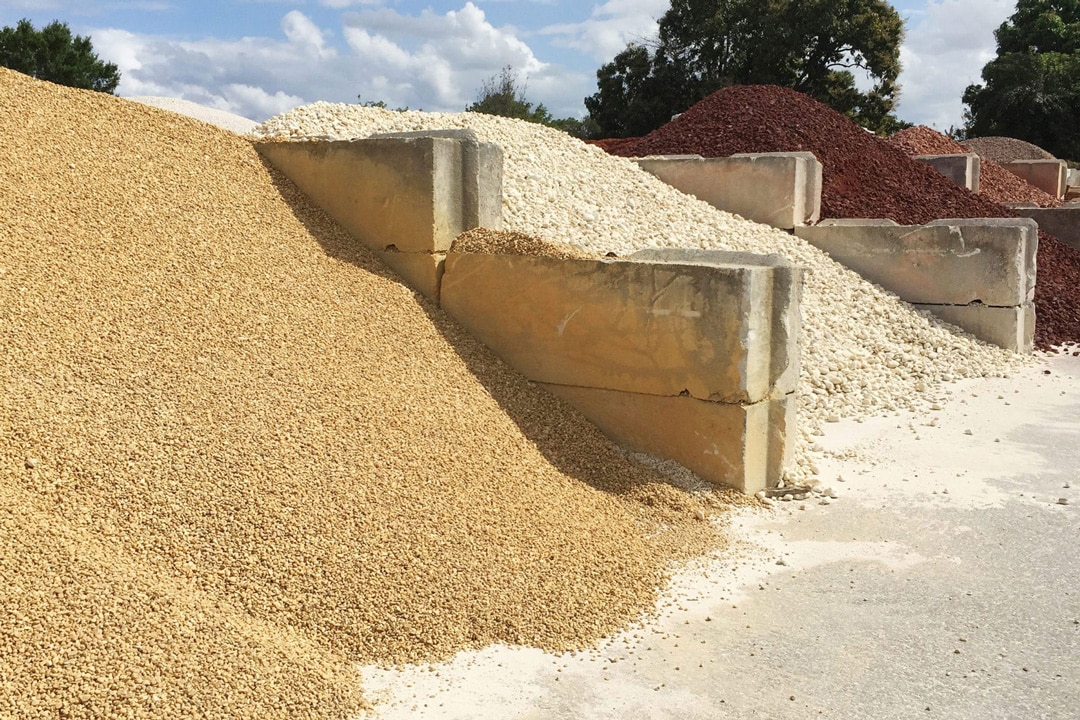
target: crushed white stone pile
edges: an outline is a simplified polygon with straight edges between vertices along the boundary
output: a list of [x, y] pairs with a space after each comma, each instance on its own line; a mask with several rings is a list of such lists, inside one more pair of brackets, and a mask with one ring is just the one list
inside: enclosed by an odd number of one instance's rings
[[0, 718], [346, 718], [363, 709], [353, 663], [430, 660], [497, 641], [558, 649], [588, 644], [649, 612], [673, 560], [723, 542], [705, 516], [720, 508], [716, 497], [690, 495], [625, 456], [579, 416], [508, 369], [435, 308], [400, 283], [260, 159], [248, 140], [204, 123], [106, 95], [61, 88], [0, 68], [0, 411]]
[[242, 135], [247, 134], [254, 130], [260, 123], [231, 112], [176, 98], [159, 96], [132, 96], [125, 99], [161, 109], [184, 115]]
[[305, 137], [358, 138], [382, 132], [471, 127], [481, 140], [501, 145], [504, 152], [504, 224], [507, 229], [581, 247], [593, 253], [624, 256], [642, 248], [663, 247], [709, 248], [779, 254], [808, 269], [804, 299], [803, 373], [799, 391], [800, 452], [792, 480], [810, 479], [815, 469], [807, 451], [824, 422], [845, 417], [870, 415], [903, 408], [921, 408], [939, 399], [940, 382], [962, 377], [1003, 375], [1024, 361], [1018, 356], [956, 334], [943, 324], [925, 316], [831, 260], [824, 253], [793, 236], [717, 210], [664, 184], [626, 159], [615, 157], [556, 130], [521, 121], [474, 113], [449, 114], [393, 111], [346, 104], [314, 103], [271, 118], [253, 133], [256, 137], [301, 138]]

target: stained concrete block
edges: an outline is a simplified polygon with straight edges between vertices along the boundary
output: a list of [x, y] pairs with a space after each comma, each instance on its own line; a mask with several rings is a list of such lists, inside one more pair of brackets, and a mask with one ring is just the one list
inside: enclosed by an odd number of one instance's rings
[[796, 234], [829, 253], [833, 258], [909, 302], [920, 305], [987, 342], [1021, 352], [1030, 352], [1034, 326], [1033, 315], [1018, 310], [1032, 303], [1036, 279], [1037, 226], [1030, 218], [1006, 219], [949, 219], [918, 226], [872, 223], [822, 224], [816, 227], [797, 229]]
[[1030, 353], [1033, 347], [1036, 317], [1034, 303], [1028, 302], [1021, 306], [1007, 307], [995, 307], [978, 304], [964, 306], [950, 305], [914, 305], [919, 309], [928, 311], [945, 321], [957, 326], [984, 341], [1018, 353]]
[[1003, 167], [1030, 184], [1059, 199], [1064, 196], [1067, 185], [1067, 179], [1068, 167], [1066, 161], [1048, 159], [1046, 160], [1021, 160], [1003, 163]]
[[543, 384], [546, 389], [570, 403], [618, 444], [633, 450], [673, 459], [708, 480], [735, 488], [749, 494], [777, 485], [785, 467], [790, 463], [788, 436], [795, 437], [795, 394], [747, 405], [708, 402], [689, 397], [663, 397], [600, 389]]
[[1065, 206], [1058, 208], [1040, 208], [1029, 206], [1009, 205], [1016, 214], [1032, 219], [1037, 223], [1039, 228], [1076, 249], [1080, 250], [1080, 206]]
[[871, 224], [823, 225], [797, 229], [796, 234], [822, 249], [838, 261], [911, 303], [966, 305], [976, 302], [1001, 307], [1020, 305], [1031, 300], [1034, 292], [1037, 225], [1028, 219], [949, 219], [918, 226], [906, 226]]
[[430, 253], [445, 252], [460, 232], [477, 227], [501, 228], [502, 188], [502, 151], [496, 144], [479, 143], [470, 131], [447, 133], [426, 133], [346, 141], [257, 142], [255, 148], [351, 234], [368, 247], [380, 251], [393, 249], [399, 252]]
[[934, 155], [923, 155], [915, 156], [915, 160], [929, 166], [955, 184], [977, 193], [980, 187], [981, 159], [975, 152], [966, 154]]
[[815, 223], [820, 218], [821, 202], [822, 167], [813, 154], [808, 152], [738, 154], [723, 158], [703, 158], [699, 156], [659, 156], [636, 159], [640, 167], [681, 191], [694, 196], [718, 208], [761, 223], [784, 229]]
[[536, 382], [666, 396], [686, 395], [703, 400], [752, 404], [794, 390], [798, 372], [785, 366], [798, 358], [798, 311], [801, 271], [788, 266], [733, 264], [650, 263], [622, 260], [559, 260], [545, 257], [449, 253], [446, 260], [440, 296], [443, 308], [512, 366]]

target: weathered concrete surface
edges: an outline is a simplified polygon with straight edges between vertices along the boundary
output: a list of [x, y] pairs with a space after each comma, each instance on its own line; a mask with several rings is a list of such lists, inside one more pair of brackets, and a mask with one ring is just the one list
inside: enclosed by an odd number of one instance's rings
[[[1015, 344], [1014, 339], [1033, 337], [1034, 327], [1017, 327], [1017, 322], [1026, 322], [1033, 318], [1027, 307], [1033, 300], [1036, 274], [1037, 226], [1030, 218], [1015, 219], [954, 219], [940, 220], [921, 226], [901, 226], [890, 223], [849, 221], [838, 223], [826, 221], [817, 226], [796, 229], [796, 234], [820, 248], [867, 279], [895, 293], [905, 301], [924, 306], [981, 339], [1018, 352], [1031, 352], [1031, 343]], [[1013, 308], [1014, 312], [995, 313], [970, 308], [977, 304], [998, 308]], [[960, 306], [968, 309], [947, 308], [942, 306]]]
[[445, 252], [460, 232], [477, 227], [501, 228], [501, 189], [502, 155], [499, 146], [476, 142], [475, 135], [465, 132], [453, 134], [433, 133], [343, 141], [257, 142], [254, 147], [352, 235], [373, 250], [424, 253]]
[[822, 167], [813, 154], [808, 152], [784, 153], [737, 154], [724, 158], [703, 158], [699, 156], [659, 156], [636, 159], [640, 167], [681, 191], [694, 196], [718, 208], [757, 222], [784, 229], [815, 223], [820, 218]]
[[1028, 183], [1059, 199], [1064, 196], [1067, 185], [1068, 167], [1066, 162], [1062, 160], [1019, 160], [1011, 162], [1003, 163], [1003, 167]]
[[955, 184], [977, 193], [980, 187], [981, 163], [980, 157], [974, 153], [966, 154], [934, 155], [923, 155], [915, 156], [915, 160], [930, 166], [937, 172], [947, 178]]
[[710, 481], [752, 492], [777, 484], [790, 458], [787, 437], [795, 430], [794, 394], [798, 373], [802, 273], [780, 259], [739, 253], [662, 251], [624, 260], [567, 260], [530, 256], [448, 253], [439, 295], [443, 309], [516, 370], [572, 404], [617, 443], [678, 462]]
[[959, 327], [986, 342], [1017, 352], [1029, 352], [1033, 346], [1036, 317], [1034, 303], [1029, 302], [1020, 306], [1006, 307], [996, 307], [979, 304], [965, 305], [930, 305], [914, 304], [916, 308], [930, 312], [943, 320]]
[[1018, 205], [1010, 205], [1011, 209], [1019, 215], [1036, 220], [1040, 229], [1052, 235], [1063, 242], [1075, 248], [1080, 250], [1080, 206], [1065, 206], [1057, 208], [1041, 208]]
[[[801, 272], [788, 266], [733, 264], [652, 263], [616, 260], [561, 260], [543, 257], [449, 253], [446, 260], [441, 293], [442, 307], [511, 365], [537, 382], [667, 396], [684, 394], [703, 400], [751, 404], [793, 391], [798, 375], [789, 366], [798, 356], [798, 306]], [[774, 337], [773, 327], [788, 329]]]
[[740, 511], [723, 527], [741, 542], [685, 568], [657, 601], [657, 616], [590, 650], [560, 655], [522, 647], [490, 646], [433, 666], [364, 667], [364, 694], [375, 703], [372, 720], [717, 720], [876, 720], [1017, 718], [1075, 720], [1080, 700], [1080, 556], [1072, 545], [1080, 515], [1080, 358], [1060, 357], [1005, 378], [950, 384], [943, 410], [825, 425], [818, 462], [822, 478], [840, 497], [827, 507], [813, 500], [778, 503], [772, 511]]
[[748, 494], [776, 485], [791, 459], [791, 438], [795, 437], [796, 403], [794, 393], [748, 405], [704, 401], [691, 397], [648, 395], [601, 389], [548, 384], [541, 386], [571, 404], [618, 444], [631, 450], [675, 460], [705, 479], [727, 485]]

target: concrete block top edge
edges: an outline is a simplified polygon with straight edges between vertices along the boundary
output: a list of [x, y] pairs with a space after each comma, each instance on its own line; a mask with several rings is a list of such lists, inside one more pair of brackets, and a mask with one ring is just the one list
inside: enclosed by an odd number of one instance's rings
[[633, 262], [691, 265], [703, 265], [719, 267], [748, 267], [793, 268], [801, 267], [776, 254], [760, 254], [740, 251], [704, 250], [681, 248], [642, 249], [624, 259]]
[[746, 153], [739, 153], [733, 154], [728, 157], [735, 158], [746, 158], [750, 159], [765, 158], [797, 158], [818, 160], [812, 151], [780, 151], [778, 152]]
[[479, 143], [479, 139], [474, 130], [466, 128], [460, 129], [447, 129], [378, 133], [371, 135], [369, 139], [406, 139], [433, 138], [459, 140], [475, 143]]
[[977, 158], [979, 157], [977, 153], [946, 153], [944, 154], [923, 154], [914, 156], [914, 159], [919, 160], [929, 160], [941, 158], [951, 158], [955, 157], [970, 158]]
[[925, 224], [926, 227], [938, 226], [961, 227], [1012, 227], [1023, 228], [1034, 231], [1038, 230], [1037, 222], [1030, 218], [947, 218], [935, 220]]
[[841, 227], [864, 226], [881, 226], [900, 227], [899, 223], [887, 218], [831, 218], [820, 221], [815, 227]]

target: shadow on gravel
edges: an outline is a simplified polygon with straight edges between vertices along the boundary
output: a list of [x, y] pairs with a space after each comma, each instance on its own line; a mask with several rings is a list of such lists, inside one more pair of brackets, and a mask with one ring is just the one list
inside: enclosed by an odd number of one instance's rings
[[[611, 441], [573, 407], [540, 388], [508, 366], [491, 351], [474, 338], [457, 322], [418, 291], [412, 291], [416, 303], [429, 317], [434, 327], [452, 346], [474, 376], [545, 458], [563, 473], [604, 492], [623, 495], [657, 482], [671, 483], [661, 475], [631, 460]], [[407, 286], [404, 280], [381, 262], [375, 254], [353, 238], [307, 198], [288, 178], [260, 156], [275, 185], [295, 216], [321, 245], [328, 256], [348, 262], [364, 270]]]

